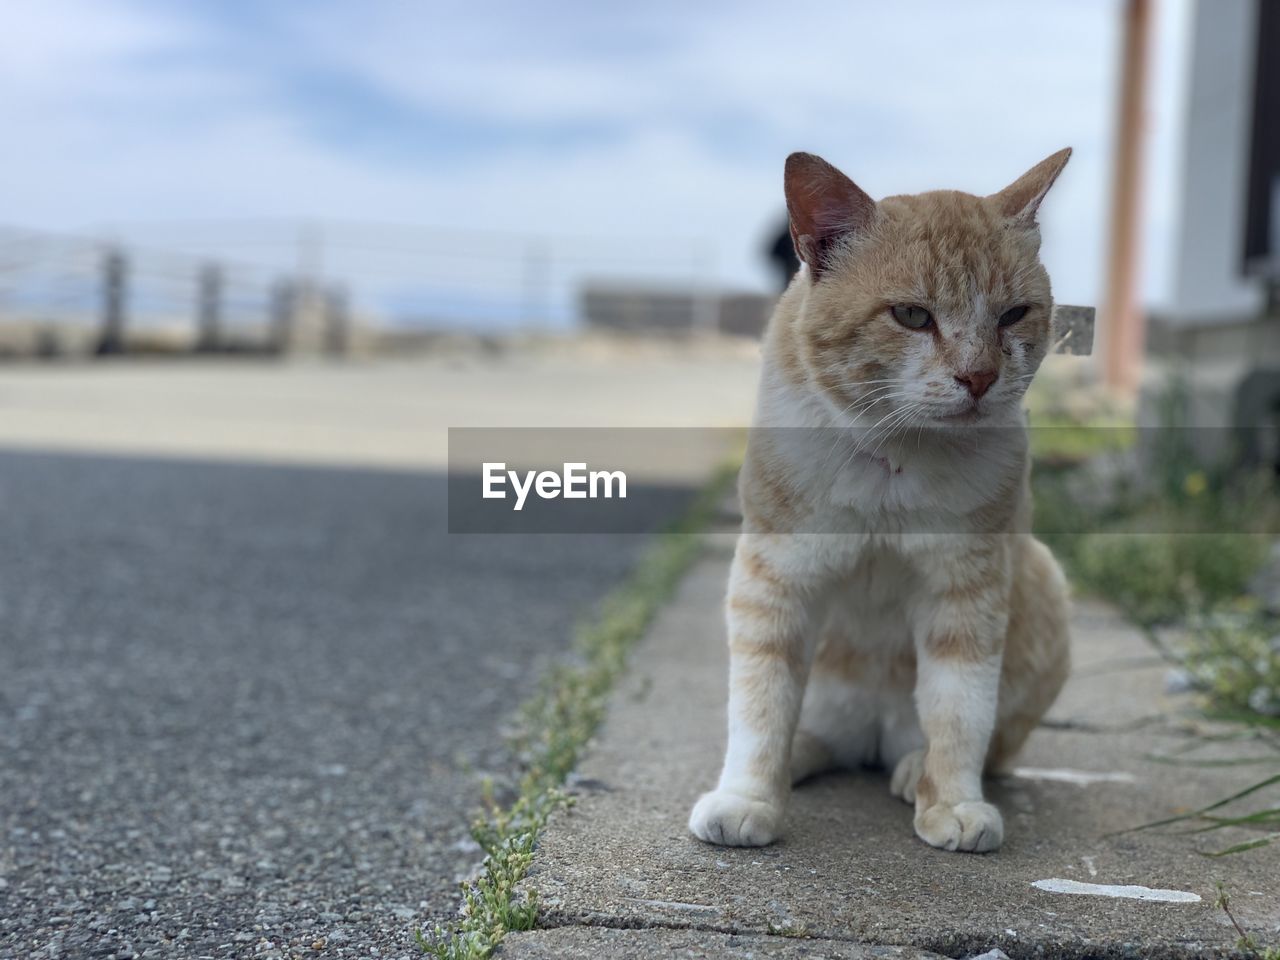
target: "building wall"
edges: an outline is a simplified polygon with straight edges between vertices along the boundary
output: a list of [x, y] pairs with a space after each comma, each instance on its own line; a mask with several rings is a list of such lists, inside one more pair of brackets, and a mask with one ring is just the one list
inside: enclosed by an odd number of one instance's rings
[[760, 337], [778, 298], [764, 294], [662, 289], [610, 284], [592, 283], [584, 286], [580, 292], [582, 315], [588, 327], [633, 333], [723, 333], [737, 336]]
[[1259, 0], [1197, 0], [1193, 15], [1191, 69], [1184, 136], [1179, 226], [1172, 303], [1160, 320], [1174, 326], [1231, 321], [1260, 312], [1264, 300], [1259, 282], [1246, 280], [1242, 274], [1248, 159], [1252, 119], [1255, 37]]

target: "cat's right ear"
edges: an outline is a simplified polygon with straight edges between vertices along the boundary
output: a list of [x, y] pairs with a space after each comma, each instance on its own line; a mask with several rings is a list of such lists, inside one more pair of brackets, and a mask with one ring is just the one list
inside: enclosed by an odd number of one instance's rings
[[811, 278], [815, 282], [826, 267], [826, 256], [833, 243], [841, 237], [865, 229], [876, 213], [875, 201], [839, 170], [818, 156], [798, 151], [790, 155], [785, 162], [784, 186], [793, 244], [798, 257], [808, 265]]

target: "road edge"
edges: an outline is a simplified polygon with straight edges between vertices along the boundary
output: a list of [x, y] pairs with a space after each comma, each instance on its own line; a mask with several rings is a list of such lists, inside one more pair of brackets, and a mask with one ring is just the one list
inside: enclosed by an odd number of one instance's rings
[[561, 788], [604, 718], [608, 697], [626, 666], [628, 655], [701, 552], [703, 537], [737, 474], [739, 461], [736, 457], [719, 466], [685, 513], [650, 544], [629, 576], [603, 599], [595, 616], [576, 630], [572, 662], [557, 663], [541, 680], [538, 692], [520, 708], [515, 746], [523, 758], [524, 771], [515, 799], [508, 805], [497, 804], [491, 795], [485, 795], [485, 812], [472, 824], [471, 833], [486, 855], [477, 877], [464, 885], [458, 920], [447, 928], [438, 924], [429, 932], [415, 930], [416, 939], [425, 952], [442, 960], [482, 960], [491, 956], [508, 932], [531, 930], [536, 926], [538, 907], [535, 893], [516, 891], [531, 866], [535, 845], [551, 814], [573, 801]]

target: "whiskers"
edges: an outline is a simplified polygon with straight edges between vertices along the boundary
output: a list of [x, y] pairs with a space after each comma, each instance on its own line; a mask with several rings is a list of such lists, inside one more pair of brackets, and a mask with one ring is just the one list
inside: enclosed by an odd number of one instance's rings
[[1029, 387], [1030, 383], [1037, 374], [1034, 372], [1032, 373], [1010, 378], [1006, 382], [1006, 389], [1015, 391], [1020, 395], [1024, 394]]
[[908, 378], [883, 378], [874, 380], [850, 381], [834, 385], [845, 390], [872, 387], [837, 412], [835, 436], [819, 468], [820, 471], [825, 471], [842, 440], [846, 438], [846, 430], [855, 425], [858, 420], [878, 405], [900, 399], [910, 395], [913, 391], [904, 387], [915, 382]]
[[[895, 443], [909, 442], [917, 451], [921, 448], [926, 433], [942, 424], [937, 421], [939, 402], [936, 396], [922, 396], [920, 378], [895, 377], [838, 384], [843, 389], [861, 391], [857, 397], [836, 411], [834, 436], [818, 468], [819, 473], [827, 472], [836, 458], [841, 457], [835, 473], [842, 473], [862, 455], [875, 460], [887, 449], [892, 450]], [[1017, 395], [1021, 395], [1036, 374], [1032, 373], [1003, 378], [1004, 394], [999, 396], [995, 391], [974, 424], [991, 416], [1000, 417], [999, 411]], [[914, 441], [909, 440], [912, 431], [917, 432]]]
[[[913, 426], [922, 421], [918, 414], [929, 406], [925, 401], [914, 401], [895, 408], [866, 430], [856, 441], [837, 472], [842, 472], [861, 454], [866, 451], [869, 458], [876, 458], [881, 448], [897, 436], [904, 435]], [[866, 450], [874, 442], [874, 449]]]
[[856, 455], [864, 450], [870, 443], [875, 442], [875, 446], [868, 455], [874, 458], [882, 447], [896, 436], [905, 434], [908, 429], [920, 421], [919, 414], [929, 406], [925, 401], [916, 401], [897, 408], [872, 426], [854, 447], [853, 454]]
[[887, 378], [874, 380], [842, 383], [837, 385], [841, 390], [847, 390], [868, 387], [874, 387], [852, 401], [839, 412], [840, 417], [849, 417], [856, 420], [878, 404], [909, 395], [912, 391], [904, 388], [914, 382], [908, 378]]

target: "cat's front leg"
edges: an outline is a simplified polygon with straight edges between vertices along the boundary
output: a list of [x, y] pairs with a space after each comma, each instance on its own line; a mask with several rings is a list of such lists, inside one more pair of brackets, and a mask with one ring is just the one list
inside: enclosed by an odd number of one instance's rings
[[925, 565], [928, 596], [916, 628], [917, 668], [916, 702], [926, 746], [920, 775], [915, 787], [915, 831], [928, 844], [948, 850], [985, 852], [997, 849], [1003, 840], [1003, 824], [999, 809], [983, 800], [982, 773], [995, 722], [1003, 644], [1008, 618], [1008, 579], [1004, 546], [999, 538], [965, 537], [960, 545], [934, 551]]
[[736, 846], [762, 846], [777, 839], [790, 789], [790, 754], [810, 660], [816, 598], [788, 567], [786, 546], [777, 538], [745, 534], [739, 540], [730, 577], [727, 612], [730, 653], [729, 730], [725, 760], [716, 789], [703, 795], [693, 809], [688, 826], [697, 837], [711, 843]]

